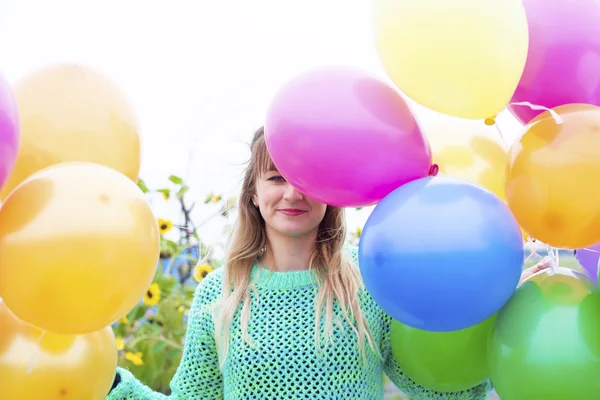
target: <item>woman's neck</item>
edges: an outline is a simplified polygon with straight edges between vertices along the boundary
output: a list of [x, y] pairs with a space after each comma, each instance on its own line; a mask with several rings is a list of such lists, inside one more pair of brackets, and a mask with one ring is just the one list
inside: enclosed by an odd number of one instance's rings
[[270, 235], [264, 256], [260, 263], [266, 268], [275, 272], [284, 272], [304, 270], [308, 269], [311, 255], [315, 247], [316, 241], [316, 231], [313, 235], [308, 235], [301, 237], [287, 237], [280, 235]]

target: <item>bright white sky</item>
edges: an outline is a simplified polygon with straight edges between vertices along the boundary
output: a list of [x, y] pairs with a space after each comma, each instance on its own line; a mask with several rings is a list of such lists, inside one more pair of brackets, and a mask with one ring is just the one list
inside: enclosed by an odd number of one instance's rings
[[[150, 186], [159, 187], [172, 174], [186, 176], [193, 189], [191, 194], [200, 198], [212, 191], [236, 194], [241, 177], [239, 164], [247, 160], [247, 144], [255, 129], [261, 125], [271, 97], [283, 82], [308, 68], [330, 65], [354, 66], [374, 73], [386, 79], [373, 45], [370, 14], [371, 0], [84, 0], [0, 0], [0, 71], [13, 83], [31, 70], [57, 62], [78, 62], [97, 68], [112, 77], [125, 90], [138, 114], [143, 136], [143, 156], [141, 176]], [[497, 121], [510, 142], [518, 135], [520, 125], [505, 111]], [[157, 199], [152, 202], [157, 216], [174, 216], [177, 210]], [[363, 225], [368, 212], [360, 214], [348, 213], [350, 230]], [[202, 232], [220, 242], [221, 224], [208, 224]], [[434, 118], [427, 110], [415, 106], [415, 111], [421, 119]], [[202, 220], [209, 210], [201, 209], [195, 219]], [[498, 134], [491, 127], [490, 135]]]

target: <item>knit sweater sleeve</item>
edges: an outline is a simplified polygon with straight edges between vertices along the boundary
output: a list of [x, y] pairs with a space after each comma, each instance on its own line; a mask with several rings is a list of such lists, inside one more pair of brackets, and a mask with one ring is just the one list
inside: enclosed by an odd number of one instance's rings
[[[383, 332], [383, 337], [381, 345], [382, 353], [384, 360], [384, 372], [393, 383], [403, 392], [414, 400], [486, 400], [493, 387], [489, 380], [473, 388], [459, 392], [439, 392], [427, 389], [419, 385], [413, 381], [407, 376], [396, 362], [392, 354], [391, 337], [390, 333], [392, 319], [382, 310], [380, 310], [384, 321]], [[345, 246], [346, 251], [354, 262], [358, 265], [358, 249], [350, 246]]]
[[184, 348], [181, 362], [171, 382], [171, 395], [167, 396], [153, 391], [138, 380], [127, 370], [118, 367], [117, 373], [121, 380], [111, 391], [105, 400], [165, 400], [202, 399], [216, 400], [223, 398], [223, 382], [218, 363], [218, 359], [214, 335], [214, 325], [208, 306], [215, 301], [220, 293], [222, 278], [222, 271], [216, 270], [205, 277], [196, 290], [189, 317]]

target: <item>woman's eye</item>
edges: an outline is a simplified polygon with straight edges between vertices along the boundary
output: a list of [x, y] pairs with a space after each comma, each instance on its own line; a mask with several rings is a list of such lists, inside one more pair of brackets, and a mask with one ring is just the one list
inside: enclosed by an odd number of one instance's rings
[[273, 176], [268, 179], [269, 181], [280, 182], [285, 182], [285, 179], [281, 176]]

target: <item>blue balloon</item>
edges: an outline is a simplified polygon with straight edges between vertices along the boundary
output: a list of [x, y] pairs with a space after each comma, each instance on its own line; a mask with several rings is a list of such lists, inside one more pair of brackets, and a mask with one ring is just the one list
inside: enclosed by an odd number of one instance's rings
[[359, 243], [359, 265], [366, 288], [375, 300], [390, 317], [406, 325], [423, 330], [441, 332], [464, 329], [479, 323], [496, 313], [508, 301], [518, 285], [524, 261], [524, 244], [518, 223], [506, 204], [491, 191], [468, 181], [440, 175], [416, 180], [400, 187], [383, 199], [375, 208], [365, 224]]

